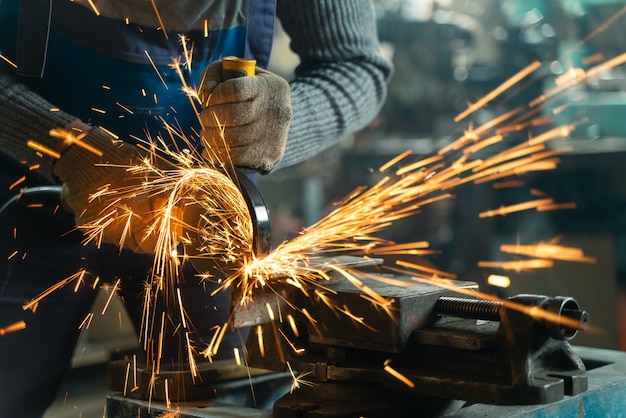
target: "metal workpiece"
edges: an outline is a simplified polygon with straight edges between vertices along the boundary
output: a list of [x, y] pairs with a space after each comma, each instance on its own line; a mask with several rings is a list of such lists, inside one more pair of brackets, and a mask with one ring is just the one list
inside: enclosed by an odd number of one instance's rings
[[[271, 321], [269, 307], [274, 314], [291, 311], [286, 301], [289, 301], [299, 307], [308, 307], [310, 302], [301, 298], [297, 301], [294, 300], [300, 292], [296, 287], [286, 282], [289, 277], [271, 277], [272, 284], [255, 290], [254, 298], [249, 303], [241, 304], [236, 293], [232, 294], [233, 328], [241, 328], [264, 324]], [[361, 269], [382, 264], [382, 259], [347, 256], [338, 256], [330, 258], [312, 258], [307, 262], [311, 270], [320, 269], [330, 281], [319, 276], [320, 289], [329, 286], [333, 283], [340, 283], [345, 280], [334, 268], [339, 267], [346, 269]]]

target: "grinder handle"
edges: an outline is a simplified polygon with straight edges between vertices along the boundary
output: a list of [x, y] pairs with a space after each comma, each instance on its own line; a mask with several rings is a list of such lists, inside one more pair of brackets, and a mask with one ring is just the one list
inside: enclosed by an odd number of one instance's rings
[[225, 80], [235, 78], [255, 75], [256, 60], [252, 59], [241, 58], [235, 57], [227, 57], [222, 59], [222, 79]]
[[[271, 237], [269, 213], [260, 193], [252, 181], [244, 174], [252, 170], [248, 168], [235, 167], [235, 170], [240, 189], [243, 195], [249, 210], [253, 227], [253, 248], [256, 256], [259, 257], [269, 254], [271, 247]], [[253, 76], [255, 75], [256, 60], [236, 57], [227, 57], [222, 59], [222, 79], [227, 80], [240, 77]]]

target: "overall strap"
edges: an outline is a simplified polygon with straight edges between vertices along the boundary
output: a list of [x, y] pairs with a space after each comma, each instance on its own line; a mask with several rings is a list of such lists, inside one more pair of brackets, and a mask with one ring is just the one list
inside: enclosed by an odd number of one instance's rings
[[45, 66], [52, 11], [52, 0], [20, 0], [19, 22], [18, 27], [19, 29], [17, 49], [17, 74], [28, 77], [35, 77], [42, 78]]
[[247, 28], [245, 58], [255, 58], [259, 67], [263, 68], [267, 68], [269, 61], [273, 40], [276, 6], [276, 0], [248, 0]]

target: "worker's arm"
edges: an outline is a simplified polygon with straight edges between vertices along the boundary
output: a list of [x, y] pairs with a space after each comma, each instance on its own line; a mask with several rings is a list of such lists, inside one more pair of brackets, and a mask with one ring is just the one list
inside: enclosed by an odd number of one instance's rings
[[255, 76], [226, 80], [221, 80], [221, 63], [214, 63], [205, 70], [200, 92], [204, 110], [201, 115], [204, 129], [202, 135], [205, 144], [219, 154], [226, 143], [234, 165], [250, 167], [265, 172], [301, 162], [335, 144], [346, 136], [366, 126], [378, 113], [386, 97], [387, 83], [392, 71], [391, 64], [380, 55], [373, 5], [369, 0], [277, 0], [277, 11], [284, 28], [291, 37], [293, 51], [299, 55], [301, 62], [291, 83], [277, 75], [257, 68]]
[[387, 83], [392, 72], [392, 65], [380, 55], [375, 16], [371, 0], [277, 0], [277, 14], [285, 30], [291, 38], [291, 49], [300, 56], [301, 64], [296, 68], [295, 80], [290, 83], [293, 114], [283, 159], [276, 165], [277, 169], [298, 163], [337, 143], [341, 139], [367, 126], [381, 109], [387, 94]]
[[[0, 72], [0, 144], [3, 153], [28, 167], [38, 166], [37, 172], [51, 183], [62, 182], [64, 206], [75, 213], [78, 226], [87, 224], [102, 216], [107, 204], [105, 199], [89, 202], [90, 196], [103, 186], [108, 184], [111, 189], [118, 187], [126, 187], [141, 183], [142, 178], [130, 175], [123, 166], [137, 163], [143, 157], [137, 148], [115, 139], [99, 128], [92, 128], [80, 122], [76, 117], [57, 109], [50, 103], [18, 82], [14, 76]], [[132, 218], [131, 229], [126, 236], [123, 246], [141, 252], [152, 252], [155, 242], [155, 237], [145, 235], [148, 219], [144, 216], [154, 211], [156, 199], [141, 198], [127, 201], [138, 216]], [[97, 154], [75, 145], [65, 147], [59, 139], [48, 134], [53, 129], [73, 130], [77, 136], [83, 130], [89, 132], [81, 140], [98, 150]], [[123, 219], [104, 230], [103, 241], [119, 245], [123, 232]], [[29, 139], [61, 155], [58, 159], [27, 146]]]
[[2, 152], [18, 162], [22, 162], [28, 166], [39, 164], [38, 173], [51, 182], [53, 181], [52, 168], [54, 158], [38, 156], [35, 151], [27, 146], [27, 140], [32, 140], [54, 150], [57, 141], [47, 133], [52, 129], [63, 128], [77, 119], [62, 111], [53, 111], [54, 106], [19, 82], [17, 78], [7, 72], [0, 71], [0, 143]]

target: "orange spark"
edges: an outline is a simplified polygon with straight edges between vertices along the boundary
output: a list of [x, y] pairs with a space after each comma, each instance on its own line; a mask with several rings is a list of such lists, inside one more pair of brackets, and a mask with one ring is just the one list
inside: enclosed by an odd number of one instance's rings
[[88, 2], [90, 6], [94, 12], [97, 16], [100, 16], [100, 12], [94, 3], [93, 0], [88, 0]]
[[511, 281], [509, 277], [507, 276], [492, 274], [490, 274], [487, 279], [487, 283], [493, 286], [499, 287], [502, 288], [508, 288], [510, 285]]
[[490, 101], [497, 97], [505, 91], [539, 68], [542, 64], [538, 61], [535, 61], [511, 77], [495, 89], [488, 93], [475, 103], [469, 106], [466, 110], [462, 112], [454, 118], [454, 122], [458, 122], [477, 110], [481, 108]]
[[502, 206], [498, 209], [490, 210], [480, 213], [478, 217], [482, 218], [498, 216], [503, 216], [512, 213], [526, 210], [535, 209], [540, 206], [550, 204], [554, 201], [550, 198], [545, 199], [540, 199], [512, 205], [508, 206]]
[[407, 386], [412, 389], [416, 386], [415, 385], [412, 381], [402, 374], [390, 366], [391, 361], [392, 360], [388, 359], [384, 362], [384, 370], [395, 378], [399, 380]]
[[[159, 78], [166, 89], [168, 90], [169, 88], [166, 83], [161, 74], [161, 73], [156, 66], [150, 55], [147, 50], [144, 50], [144, 52], [155, 72]], [[142, 89], [142, 94], [146, 97], [146, 93], [144, 89]]]
[[11, 190], [17, 186], [22, 183], [26, 180], [26, 176], [23, 176], [17, 180], [9, 186], [9, 190]]
[[56, 138], [61, 139], [64, 143], [65, 147], [72, 145], [76, 145], [100, 157], [103, 156], [103, 152], [82, 140], [88, 135], [88, 132], [82, 132], [75, 136], [74, 133], [65, 129], [56, 128], [58, 129], [52, 129], [49, 131], [49, 135]]
[[[604, 54], [600, 52], [596, 52], [583, 58], [582, 61], [583, 65], [590, 65], [601, 61], [605, 59], [605, 58]], [[625, 8], [621, 10], [623, 12], [626, 8]]]
[[26, 303], [22, 306], [23, 311], [24, 310], [32, 309], [30, 310], [36, 309], [37, 304], [44, 298], [48, 295], [72, 282], [76, 280], [82, 280], [87, 271], [82, 269], [81, 270], [51, 286], [42, 292], [30, 301]]
[[530, 257], [541, 258], [589, 263], [595, 263], [597, 258], [585, 256], [583, 250], [579, 248], [569, 247], [540, 242], [539, 244], [533, 245], [510, 245], [504, 244], [500, 246], [500, 250], [505, 253], [530, 256]]
[[404, 267], [432, 274], [437, 277], [452, 279], [456, 279], [458, 277], [454, 274], [450, 273], [436, 269], [425, 266], [412, 263], [400, 260], [399, 259], [396, 263], [401, 266]]
[[26, 322], [24, 321], [19, 321], [2, 328], [0, 328], [0, 336], [3, 336], [7, 334], [22, 330], [26, 328]]
[[541, 211], [562, 210], [575, 209], [577, 206], [575, 202], [566, 202], [562, 203], [557, 203], [542, 205], [537, 207], [537, 211]]
[[561, 78], [560, 80], [560, 84], [536, 98], [529, 103], [529, 107], [534, 107], [539, 105], [569, 88], [581, 83], [589, 79], [597, 76], [601, 73], [622, 64], [626, 62], [626, 53], [623, 53], [618, 56], [608, 60], [596, 66], [591, 68], [587, 71], [580, 69], [572, 69], [574, 70], [565, 74], [570, 76], [568, 80]]
[[132, 110], [118, 102], [115, 102], [116, 105], [131, 115], [135, 113]]
[[151, 0], [151, 3], [153, 7], [158, 20], [161, 28], [163, 31], [164, 35], [166, 39], [169, 39], [167, 32], [167, 31], [164, 25], [160, 14], [154, 0]]
[[89, 329], [89, 327], [94, 316], [93, 312], [91, 312], [87, 314], [85, 318], [78, 327], [79, 329], [84, 330]]
[[263, 333], [262, 326], [258, 325], [256, 329], [257, 338], [259, 350], [261, 357], [265, 357], [265, 350], [264, 346]]
[[479, 261], [478, 264], [479, 267], [493, 268], [500, 268], [504, 270], [511, 270], [519, 272], [531, 269], [539, 269], [550, 268], [554, 266], [554, 262], [552, 260], [540, 259], [531, 259], [529, 260], [505, 261], [501, 262], [493, 261]]
[[520, 187], [524, 185], [524, 181], [520, 180], [507, 180], [509, 181], [495, 182], [491, 186], [495, 189], [515, 188]]
[[400, 154], [394, 158], [390, 160], [379, 168], [378, 171], [382, 173], [383, 172], [387, 171], [391, 166], [395, 165], [400, 161], [412, 153], [412, 151], [410, 150], [406, 150], [406, 151]]
[[61, 157], [60, 153], [47, 147], [32, 140], [27, 140], [27, 141], [26, 145], [30, 148], [36, 151], [49, 156], [55, 159], [59, 159]]
[[121, 281], [121, 279], [118, 279], [111, 290], [107, 300], [102, 310], [101, 314], [104, 315], [113, 297], [116, 293], [118, 288]]
[[17, 69], [17, 64], [16, 64], [6, 57], [0, 53], [0, 58], [6, 62], [11, 66], [16, 69]]

